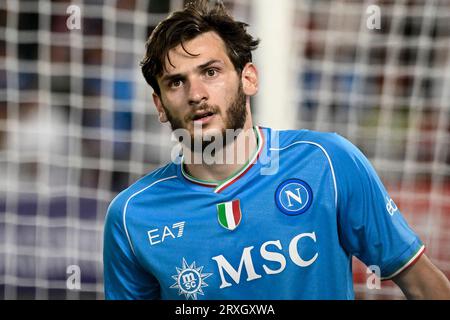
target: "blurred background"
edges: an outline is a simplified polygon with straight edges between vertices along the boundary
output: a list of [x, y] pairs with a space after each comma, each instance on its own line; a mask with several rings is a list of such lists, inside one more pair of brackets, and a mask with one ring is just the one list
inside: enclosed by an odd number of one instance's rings
[[[108, 205], [116, 194], [137, 179], [170, 159], [170, 128], [159, 123], [151, 98], [152, 91], [141, 75], [139, 62], [143, 55], [145, 41], [156, 24], [170, 12], [184, 7], [184, 0], [145, 0], [25, 1], [7, 0], [0, 3], [0, 299], [103, 299], [102, 256], [103, 223]], [[279, 128], [302, 128], [337, 132], [351, 140], [368, 156], [409, 223], [421, 237], [433, 262], [450, 277], [450, 1], [416, 0], [381, 1], [269, 0], [236, 0], [224, 2], [236, 19], [248, 22], [250, 32], [263, 41], [254, 59], [261, 75], [261, 91], [252, 103], [257, 124]], [[389, 281], [382, 283], [381, 289], [368, 289], [366, 267], [354, 259], [355, 291], [358, 299], [403, 299], [401, 292]], [[66, 283], [69, 265], [79, 266], [81, 271], [81, 289], [69, 290]], [[76, 5], [80, 10], [79, 29], [74, 21], [73, 11], [67, 12], [69, 5]], [[376, 13], [370, 5], [379, 6], [380, 20], [377, 26]]]

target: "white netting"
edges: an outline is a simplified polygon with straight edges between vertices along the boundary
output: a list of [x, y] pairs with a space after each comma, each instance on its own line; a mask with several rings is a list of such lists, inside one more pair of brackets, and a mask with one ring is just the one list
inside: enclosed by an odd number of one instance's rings
[[[145, 41], [152, 27], [165, 16], [168, 11], [183, 4], [178, 1], [86, 1], [82, 2], [18, 1], [1, 1], [1, 63], [0, 164], [1, 168], [0, 265], [1, 293], [5, 299], [26, 298], [102, 298], [102, 232], [104, 217], [108, 204], [115, 194], [137, 178], [161, 163], [170, 159], [167, 148], [168, 132], [162, 134], [167, 128], [159, 126], [151, 102], [151, 92], [140, 74], [139, 62], [143, 55]], [[66, 267], [77, 264], [81, 271], [81, 290], [66, 290]], [[69, 30], [66, 24], [69, 5], [78, 5], [81, 13], [81, 29]]]
[[[144, 52], [144, 43], [153, 26], [170, 12], [183, 6], [183, 0], [87, 1], [9, 1], [0, 1], [0, 186], [0, 298], [12, 299], [21, 298], [102, 298], [102, 228], [107, 205], [117, 192], [157, 166], [170, 160], [170, 129], [159, 124], [151, 100], [151, 91], [141, 75], [138, 63]], [[427, 253], [440, 268], [450, 275], [450, 123], [450, 94], [449, 31], [450, 1], [300, 1], [292, 0], [295, 8], [292, 45], [293, 60], [273, 63], [289, 63], [298, 80], [296, 92], [288, 93], [298, 113], [298, 128], [337, 131], [357, 144], [373, 162], [400, 208], [427, 245]], [[384, 282], [381, 290], [369, 290], [365, 285], [366, 273], [359, 263], [355, 263], [357, 296], [361, 298], [400, 298], [399, 290]], [[225, 1], [236, 16], [252, 24], [252, 9], [258, 0]], [[381, 10], [381, 30], [368, 30], [366, 9], [371, 4], [378, 4]], [[66, 267], [77, 264], [81, 271], [81, 290], [68, 290]], [[77, 5], [81, 11], [81, 30], [68, 30], [66, 23], [69, 5]], [[259, 65], [260, 73], [264, 76], [264, 65]], [[255, 32], [264, 42], [264, 34]]]

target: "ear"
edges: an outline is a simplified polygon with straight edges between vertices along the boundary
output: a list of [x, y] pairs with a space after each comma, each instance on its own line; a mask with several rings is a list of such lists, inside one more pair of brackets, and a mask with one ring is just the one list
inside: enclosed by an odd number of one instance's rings
[[163, 123], [167, 122], [168, 120], [165, 110], [164, 110], [162, 102], [160, 96], [153, 92], [152, 97], [157, 110], [158, 111], [159, 119], [160, 122]]
[[251, 96], [255, 95], [258, 91], [258, 72], [254, 64], [250, 62], [245, 65], [242, 72], [241, 77], [241, 78], [243, 86], [243, 90], [244, 92], [247, 96]]

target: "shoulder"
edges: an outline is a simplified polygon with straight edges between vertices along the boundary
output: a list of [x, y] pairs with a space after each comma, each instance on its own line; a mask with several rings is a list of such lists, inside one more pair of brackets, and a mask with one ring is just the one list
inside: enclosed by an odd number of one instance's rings
[[328, 153], [330, 157], [337, 160], [341, 160], [348, 157], [359, 156], [361, 155], [361, 151], [351, 142], [347, 139], [341, 135], [335, 132], [326, 132], [308, 131], [304, 138], [312, 143], [314, 143], [321, 147]]
[[357, 147], [344, 137], [334, 132], [322, 132], [303, 129], [304, 130], [279, 130], [269, 129], [269, 134], [272, 141], [278, 140], [277, 142], [279, 150], [285, 150], [294, 149], [299, 146], [307, 144], [316, 147], [320, 149], [331, 158], [339, 158], [351, 154], [358, 153], [359, 151]]
[[117, 195], [111, 202], [108, 208], [106, 219], [107, 222], [118, 221], [122, 220], [122, 214], [131, 199], [150, 188], [155, 190], [151, 193], [157, 194], [158, 190], [157, 191], [158, 184], [176, 178], [176, 166], [172, 163], [170, 163], [165, 166], [156, 169], [141, 178]]
[[[334, 132], [323, 132], [308, 130], [271, 130], [270, 134], [271, 142], [271, 148], [272, 153], [276, 151], [280, 152], [280, 156], [287, 157], [293, 161], [298, 157], [303, 157], [314, 152], [328, 162], [333, 175], [342, 175], [346, 176], [350, 173], [360, 171], [370, 166], [369, 162], [362, 152], [351, 142], [344, 137]], [[277, 143], [279, 147], [274, 147]], [[305, 146], [310, 146], [310, 148], [305, 148]]]
[[317, 145], [327, 156], [331, 164], [336, 171], [336, 174], [342, 174], [346, 175], [350, 172], [360, 171], [363, 168], [371, 165], [368, 160], [361, 150], [353, 143], [338, 133], [332, 132], [326, 132], [308, 131], [303, 138], [310, 143]]

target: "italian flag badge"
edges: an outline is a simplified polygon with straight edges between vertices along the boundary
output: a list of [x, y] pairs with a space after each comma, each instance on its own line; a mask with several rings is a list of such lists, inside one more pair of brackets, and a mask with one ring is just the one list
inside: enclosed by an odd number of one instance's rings
[[240, 207], [240, 199], [230, 201], [226, 202], [217, 204], [218, 220], [220, 225], [225, 228], [231, 231], [235, 229], [240, 223], [242, 218], [242, 213]]

